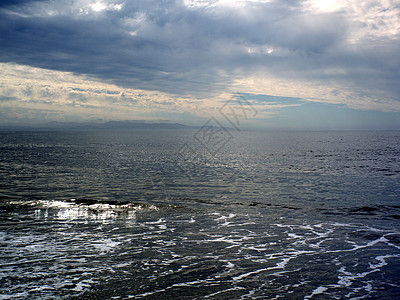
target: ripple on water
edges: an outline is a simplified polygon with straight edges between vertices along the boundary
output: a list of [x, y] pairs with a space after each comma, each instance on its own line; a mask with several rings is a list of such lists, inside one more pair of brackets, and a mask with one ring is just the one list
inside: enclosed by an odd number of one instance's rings
[[82, 297], [100, 294], [107, 298], [116, 296], [141, 298], [168, 297], [172, 298], [182, 296], [208, 298], [273, 298], [278, 295], [289, 297], [293, 295], [309, 298], [322, 296], [328, 293], [333, 297], [371, 297], [385, 290], [386, 295], [395, 295], [400, 288], [395, 276], [385, 279], [385, 273], [399, 271], [400, 261], [399, 231], [355, 223], [297, 221], [260, 213], [257, 209], [233, 212], [226, 208], [213, 207], [198, 209], [190, 209], [134, 203], [80, 203], [76, 201], [39, 201], [20, 204], [10, 204], [9, 210], [2, 210], [2, 218], [8, 220], [7, 225], [1, 225], [1, 284], [0, 291], [3, 298], [17, 297], [26, 298]]

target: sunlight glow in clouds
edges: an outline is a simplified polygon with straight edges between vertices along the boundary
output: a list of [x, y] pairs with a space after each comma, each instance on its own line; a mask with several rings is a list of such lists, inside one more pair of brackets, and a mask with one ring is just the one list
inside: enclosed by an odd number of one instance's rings
[[316, 10], [322, 12], [331, 12], [336, 11], [343, 7], [343, 6], [341, 3], [341, 1], [333, 0], [310, 0], [309, 3], [309, 4], [313, 10]]
[[122, 9], [123, 5], [124, 4], [118, 4], [110, 3], [108, 4], [103, 2], [97, 1], [98, 2], [91, 3], [87, 6], [85, 6], [79, 10], [82, 13], [88, 14], [92, 11], [97, 13], [109, 10], [110, 11], [118, 11]]
[[105, 4], [104, 6], [104, 4], [100, 2], [96, 2], [96, 3], [90, 5], [91, 8], [96, 12], [98, 12], [106, 9], [107, 8]]

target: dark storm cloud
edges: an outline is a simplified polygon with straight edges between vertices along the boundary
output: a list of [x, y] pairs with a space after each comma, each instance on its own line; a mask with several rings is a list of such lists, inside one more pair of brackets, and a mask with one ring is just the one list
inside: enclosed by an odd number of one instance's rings
[[[178, 1], [146, 1], [104, 2], [103, 10], [91, 7], [84, 1], [49, 1], [17, 1], [10, 7], [11, 1], [3, 2], [0, 12], [0, 61], [5, 62], [14, 62], [38, 67], [89, 75], [127, 87], [164, 91], [172, 93], [206, 93], [222, 90], [235, 79], [256, 73], [266, 73], [289, 79], [326, 80], [353, 84], [361, 89], [365, 87], [391, 91], [394, 96], [400, 94], [398, 83], [400, 79], [400, 59], [397, 53], [400, 45], [398, 37], [362, 38], [351, 44], [348, 39], [357, 22], [344, 10], [333, 13], [314, 13], [303, 8], [302, 1], [274, 1], [266, 3], [248, 3], [245, 7], [237, 8], [217, 6], [207, 6], [191, 8]], [[328, 71], [341, 69], [339, 73]]]

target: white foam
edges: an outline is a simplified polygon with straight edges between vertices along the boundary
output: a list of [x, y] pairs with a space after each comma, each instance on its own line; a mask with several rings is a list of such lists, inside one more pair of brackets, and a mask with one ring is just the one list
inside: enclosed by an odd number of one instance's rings
[[232, 236], [219, 236], [221, 237], [216, 237], [213, 239], [208, 239], [204, 241], [207, 242], [223, 242], [233, 244], [240, 244], [240, 241], [238, 241], [232, 238]]
[[82, 282], [78, 282], [80, 283], [77, 283], [75, 287], [72, 290], [79, 292], [83, 291], [88, 288], [90, 288], [90, 285], [86, 283]]
[[165, 222], [165, 219], [161, 218], [157, 221], [151, 222], [144, 222], [147, 224], [154, 225], [161, 224]]
[[122, 243], [120, 242], [114, 241], [110, 239], [106, 239], [102, 240], [97, 242], [98, 243], [93, 243], [93, 246], [97, 249], [102, 253], [106, 253], [109, 252]]
[[342, 275], [338, 275], [338, 280], [339, 278], [338, 285], [348, 287], [352, 285], [354, 280], [361, 278], [363, 278], [372, 273], [379, 271], [379, 269], [372, 269], [374, 270], [354, 274], [345, 270], [345, 267], [341, 267], [339, 270], [340, 273], [342, 273]]
[[328, 288], [323, 286], [320, 286], [314, 290], [313, 291], [310, 295], [305, 296], [304, 299], [310, 299], [314, 296], [316, 295], [323, 294], [327, 289], [328, 291]]
[[235, 281], [237, 281], [252, 275], [267, 271], [271, 269], [272, 268], [263, 268], [255, 271], [249, 272], [248, 272], [232, 278]]
[[219, 291], [205, 296], [203, 297], [206, 298], [214, 297], [221, 294], [232, 291], [241, 290], [246, 289], [243, 287], [235, 286], [235, 287]]
[[0, 299], [27, 299], [29, 294], [28, 292], [21, 292], [19, 293], [15, 293], [12, 295], [1, 295], [1, 298]]
[[355, 246], [354, 247], [350, 249], [344, 249], [334, 250], [330, 250], [326, 251], [326, 253], [330, 253], [349, 252], [355, 251], [357, 250], [367, 248], [373, 246], [374, 246], [379, 243], [386, 243], [389, 241], [383, 236], [366, 244], [360, 245], [359, 245], [352, 241], [347, 240], [346, 242], [351, 244]]
[[285, 258], [275, 266], [277, 267], [275, 268], [279, 268], [284, 269], [286, 265], [291, 259], [292, 258]]
[[227, 216], [222, 216], [216, 219], [215, 220], [217, 221], [229, 219], [234, 218], [236, 215], [232, 213], [231, 213]]
[[131, 263], [122, 263], [120, 264], [115, 265], [112, 267], [119, 268], [123, 268], [131, 265]]
[[303, 239], [304, 237], [305, 236], [301, 236], [293, 233], [289, 233], [288, 236], [293, 239], [299, 239], [299, 238]]
[[30, 290], [30, 292], [40, 292], [44, 290], [54, 290], [55, 288], [51, 286], [47, 285], [43, 285], [39, 287], [37, 287], [35, 288]]
[[374, 259], [380, 262], [376, 264], [369, 263], [369, 267], [372, 269], [378, 269], [386, 265], [387, 265], [386, 259], [390, 258], [399, 257], [400, 257], [400, 255], [386, 255], [382, 256], [378, 256]]
[[150, 292], [148, 292], [141, 294], [135, 295], [134, 298], [142, 298], [156, 294], [164, 292], [170, 289], [172, 289], [176, 287], [187, 287], [203, 283], [209, 283], [213, 281], [211, 280], [195, 280], [195, 281], [176, 283], [171, 285], [164, 289], [155, 290]]

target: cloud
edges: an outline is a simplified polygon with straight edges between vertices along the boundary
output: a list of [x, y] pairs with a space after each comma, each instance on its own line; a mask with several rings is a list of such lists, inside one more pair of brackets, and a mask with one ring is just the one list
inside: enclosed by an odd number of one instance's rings
[[36, 1], [42, 1], [40, 0], [4, 0], [0, 2], [0, 7], [16, 7], [24, 4], [28, 4], [33, 2]]
[[[0, 63], [0, 76], [2, 80], [0, 84], [0, 123], [5, 124], [9, 122], [37, 122], [62, 120], [67, 121], [87, 121], [100, 119], [107, 120], [119, 119], [126, 120], [154, 120], [163, 119], [185, 113], [187, 111], [196, 111], [196, 106], [190, 98], [184, 97], [172, 97], [168, 94], [160, 92], [124, 88], [113, 84], [109, 84], [80, 75], [80, 76], [65, 72], [46, 70], [7, 63]], [[177, 117], [181, 120], [190, 123], [190, 116]]]
[[[148, 0], [128, 1], [124, 0], [24, 1], [2, 1], [0, 8], [0, 61], [39, 68], [71, 73], [118, 86], [122, 89], [137, 89], [164, 93], [173, 104], [173, 97], [189, 97], [202, 100], [223, 94], [236, 91], [302, 98], [306, 100], [334, 103], [343, 103], [354, 108], [386, 110], [400, 110], [399, 98], [400, 92], [400, 57], [397, 52], [400, 47], [400, 5], [395, 1], [355, 1], [343, 0], [336, 3], [311, 0], [303, 1], [164, 1]], [[66, 100], [78, 102], [88, 98], [81, 90], [70, 93]], [[110, 95], [104, 101], [114, 102], [115, 97]], [[46, 88], [35, 95], [45, 97]], [[279, 88], [271, 85], [280, 81]]]

